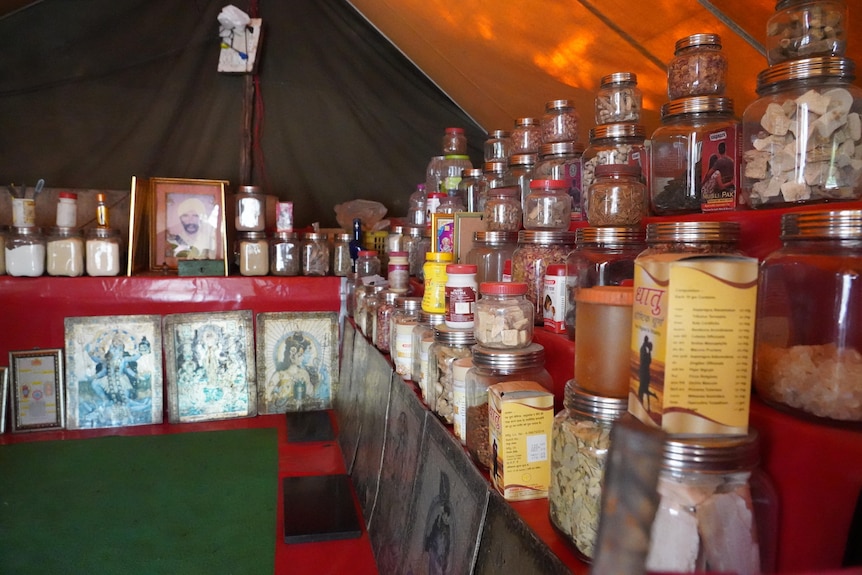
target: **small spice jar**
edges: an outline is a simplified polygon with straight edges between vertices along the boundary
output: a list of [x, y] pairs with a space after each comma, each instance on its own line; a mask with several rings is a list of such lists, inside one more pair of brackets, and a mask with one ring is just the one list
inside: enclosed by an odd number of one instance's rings
[[237, 232], [237, 241], [239, 260], [239, 270], [241, 275], [246, 276], [264, 276], [269, 274], [269, 244], [266, 232]]
[[418, 322], [421, 308], [421, 297], [414, 297], [398, 296], [395, 301], [395, 309], [392, 315], [392, 324], [390, 335], [389, 351], [396, 373], [406, 380], [412, 379], [413, 357], [413, 331]]
[[425, 261], [425, 255], [430, 249], [430, 238], [427, 244], [422, 243], [425, 236], [425, 226], [405, 226], [404, 231], [405, 235], [403, 240], [404, 248], [408, 255], [408, 268], [410, 277], [418, 277], [422, 275], [422, 267]]
[[642, 182], [648, 183], [649, 162], [645, 149], [645, 141], [646, 135], [644, 126], [630, 123], [600, 125], [590, 129], [590, 141], [581, 158], [582, 162], [581, 187], [585, 195], [595, 179], [595, 170], [598, 165], [605, 164], [628, 164], [639, 166], [642, 171]]
[[541, 132], [541, 140], [543, 144], [562, 142], [575, 142], [579, 140], [578, 133], [579, 115], [572, 100], [564, 99], [548, 101], [545, 106], [545, 110], [540, 122]]
[[486, 231], [493, 231], [516, 232], [521, 228], [522, 218], [522, 211], [520, 197], [520, 188], [512, 186], [504, 186], [487, 190], [487, 197], [484, 207], [484, 223]]
[[428, 394], [426, 401], [429, 407], [447, 424], [452, 424], [454, 412], [453, 381], [453, 360], [471, 356], [471, 348], [475, 343], [472, 329], [450, 328], [444, 324], [434, 327], [434, 342], [429, 349], [428, 372], [430, 376], [426, 385]]
[[58, 200], [56, 214], [56, 226], [59, 228], [75, 228], [77, 225], [77, 194], [70, 192], [60, 192], [58, 195]]
[[339, 233], [334, 235], [333, 240], [331, 269], [334, 276], [345, 277], [353, 270], [353, 262], [350, 253], [350, 248], [351, 234], [345, 233]]
[[523, 230], [519, 233], [518, 247], [515, 251], [512, 258], [512, 281], [527, 283], [527, 299], [534, 305], [534, 321], [539, 325], [543, 324], [542, 296], [544, 292], [544, 279], [548, 264], [564, 264], [569, 253], [574, 247], [575, 234], [567, 231], [551, 231]]
[[[300, 243], [297, 233], [293, 232], [276, 232], [273, 236], [270, 242], [270, 274], [277, 276], [298, 276], [301, 272], [301, 256]], [[348, 266], [353, 265], [348, 254]]]
[[462, 155], [467, 154], [467, 140], [464, 129], [459, 127], [447, 127], [444, 132], [441, 143], [441, 147], [443, 155]]
[[49, 231], [46, 243], [46, 271], [48, 275], [54, 276], [77, 277], [83, 275], [85, 269], [84, 262], [84, 243], [81, 231], [73, 227], [55, 227]]
[[534, 315], [534, 306], [526, 299], [527, 287], [526, 283], [504, 282], [482, 282], [479, 287], [481, 296], [476, 305], [476, 323], [474, 331], [477, 343], [487, 348], [508, 349], [517, 349], [529, 346], [533, 337]]
[[517, 244], [518, 232], [478, 231], [474, 235], [474, 241], [473, 246], [465, 258], [465, 263], [477, 265], [477, 283], [502, 281], [502, 272], [505, 261], [511, 259]]
[[576, 332], [583, 335], [576, 339], [575, 356], [575, 379], [580, 387], [592, 393], [608, 397], [627, 398], [629, 393], [630, 367], [629, 355], [631, 346], [633, 290], [631, 286], [596, 286], [578, 289], [576, 300]]
[[376, 250], [359, 250], [356, 262], [356, 270], [358, 278], [380, 275], [381, 271], [381, 263]]
[[472, 349], [473, 367], [467, 372], [466, 383], [466, 444], [468, 452], [477, 464], [485, 469], [491, 468], [493, 456], [489, 438], [489, 427], [488, 388], [492, 385], [507, 381], [529, 381], [538, 383], [548, 390], [553, 390], [553, 380], [545, 368], [545, 348], [539, 344], [531, 343], [528, 347], [507, 350], [486, 348], [478, 345]]
[[478, 289], [476, 278], [477, 265], [467, 264], [447, 264], [446, 269], [447, 278], [445, 288], [446, 314], [445, 322], [447, 326], [454, 328], [467, 328], [472, 329], [474, 325], [475, 311]]
[[377, 349], [384, 353], [389, 353], [391, 341], [391, 323], [395, 308], [395, 303], [400, 294], [389, 290], [385, 290], [379, 293], [379, 304], [376, 309], [376, 317], [373, 327], [371, 340]]
[[762, 262], [758, 295], [754, 373], [754, 386], [759, 396], [772, 405], [800, 416], [831, 422], [862, 423], [862, 313], [862, 290], [858, 279], [862, 273], [862, 210], [833, 210], [785, 213], [781, 218], [781, 246]]
[[[652, 212], [656, 215], [670, 215], [702, 212], [702, 187], [711, 171], [709, 164], [711, 156], [722, 157], [720, 168], [714, 163], [713, 167], [722, 174], [723, 187], [738, 189], [739, 181], [735, 177], [740, 158], [737, 142], [739, 123], [733, 116], [733, 102], [728, 98], [716, 96], [697, 96], [677, 100], [664, 104], [661, 109], [662, 124], [653, 132], [650, 159], [650, 191]], [[732, 196], [720, 202], [711, 202], [717, 208], [732, 209], [737, 204]]]
[[510, 155], [521, 154], [537, 154], [541, 143], [541, 128], [537, 118], [529, 117], [522, 117], [515, 120], [513, 129], [510, 138], [511, 146]]
[[392, 251], [389, 255], [387, 278], [389, 283], [389, 289], [394, 292], [401, 294], [407, 293], [409, 289], [409, 269], [408, 252], [404, 251]]
[[640, 121], [640, 115], [642, 108], [642, 92], [637, 86], [637, 75], [630, 72], [618, 72], [601, 77], [600, 87], [595, 100], [595, 122], [599, 125], [613, 123], [627, 122], [636, 123]]
[[115, 276], [119, 274], [121, 269], [121, 240], [119, 230], [111, 228], [97, 227], [86, 231], [85, 250], [85, 268], [88, 276]]
[[539, 160], [533, 170], [532, 179], [562, 180], [568, 182], [569, 186], [568, 192], [572, 199], [572, 212], [571, 219], [576, 221], [581, 219], [583, 182], [582, 175], [582, 158], [585, 148], [583, 144], [574, 142], [559, 142], [550, 144], [544, 144], [540, 147]]
[[46, 251], [45, 239], [40, 228], [31, 226], [21, 227], [13, 226], [5, 241], [5, 253], [6, 271], [8, 275], [19, 277], [37, 277], [43, 275], [45, 271]]
[[[729, 436], [671, 436], [665, 439], [657, 489], [660, 499], [652, 525], [645, 567], [648, 571], [695, 573], [717, 572], [747, 574], [775, 572], [775, 564], [778, 499], [772, 482], [760, 466], [760, 443], [757, 431], [751, 428], [747, 435]], [[728, 552], [727, 539], [732, 534], [732, 552]]]
[[781, 63], [761, 72], [757, 79], [757, 91], [759, 98], [747, 107], [743, 115], [743, 170], [742, 191], [743, 201], [753, 208], [772, 207], [831, 201], [851, 201], [862, 198], [862, 163], [857, 152], [862, 146], [862, 130], [859, 126], [859, 115], [862, 110], [862, 89], [851, 83], [856, 78], [854, 61], [838, 57], [817, 57]]
[[723, 95], [726, 86], [727, 58], [721, 51], [721, 37], [717, 34], [702, 34], [689, 35], [676, 41], [674, 55], [667, 69], [667, 92], [670, 100], [694, 96]]
[[594, 555], [601, 509], [601, 500], [603, 477], [610, 447], [610, 434], [613, 424], [627, 414], [628, 400], [597, 395], [581, 389], [573, 378], [566, 383], [563, 409], [555, 417], [552, 429], [551, 476], [548, 496], [549, 516], [552, 526], [570, 542], [582, 560], [591, 561]]
[[428, 368], [428, 353], [431, 345], [434, 341], [434, 327], [443, 324], [445, 320], [445, 314], [430, 314], [421, 310], [421, 303], [417, 323], [412, 332], [412, 365], [411, 370], [412, 378], [419, 387], [423, 399], [428, 403], [427, 394]]
[[767, 63], [771, 66], [793, 60], [821, 56], [845, 56], [847, 41], [848, 8], [844, 0], [780, 0], [776, 3], [775, 12], [768, 20], [766, 30]]
[[318, 232], [310, 232], [304, 234], [301, 248], [302, 252], [303, 276], [324, 276], [328, 274], [329, 270], [329, 248], [327, 242], [327, 234]]
[[589, 224], [594, 227], [609, 226], [638, 226], [648, 214], [648, 201], [646, 187], [641, 180], [641, 171], [638, 166], [626, 164], [604, 164], [596, 167], [596, 178], [586, 193], [585, 212]]
[[256, 186], [240, 186], [235, 196], [235, 230], [239, 232], [262, 232], [265, 228], [265, 197], [260, 188]]
[[504, 161], [494, 161], [483, 163], [482, 178], [477, 184], [478, 198], [478, 203], [476, 211], [484, 211], [492, 189], [506, 186], [506, 172], [508, 168], [508, 162]]
[[484, 143], [484, 162], [499, 161], [507, 161], [510, 154], [510, 149], [511, 145], [510, 140], [510, 132], [503, 130], [494, 130], [488, 136]]
[[458, 193], [465, 205], [466, 212], [474, 212], [478, 211], [479, 183], [482, 177], [482, 170], [478, 168], [470, 168], [462, 171], [462, 176], [461, 180], [458, 184]]
[[572, 199], [568, 192], [570, 187], [568, 180], [556, 180], [534, 179], [529, 183], [530, 190], [524, 202], [523, 224], [525, 229], [532, 230], [557, 230], [564, 231], [568, 230], [571, 219], [572, 207]]

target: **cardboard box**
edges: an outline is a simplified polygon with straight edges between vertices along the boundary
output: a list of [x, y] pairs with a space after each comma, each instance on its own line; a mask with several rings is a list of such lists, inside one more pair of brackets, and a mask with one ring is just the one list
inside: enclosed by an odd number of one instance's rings
[[489, 386], [489, 407], [490, 427], [489, 434], [492, 447], [492, 460], [491, 479], [496, 489], [508, 500], [527, 500], [547, 497], [550, 480], [550, 447], [552, 426], [554, 417], [554, 395], [536, 381], [509, 381]]

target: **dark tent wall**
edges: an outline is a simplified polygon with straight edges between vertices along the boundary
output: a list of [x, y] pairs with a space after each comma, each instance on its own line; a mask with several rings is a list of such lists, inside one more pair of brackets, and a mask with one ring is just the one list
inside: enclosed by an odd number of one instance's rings
[[[406, 214], [406, 198], [423, 176], [429, 158], [438, 152], [443, 129], [452, 125], [467, 129], [471, 160], [480, 167], [485, 132], [459, 109], [348, 4], [340, 0], [297, 0], [256, 3], [264, 23], [264, 45], [258, 72], [260, 137], [255, 141], [251, 181], [241, 181], [245, 77], [217, 73], [219, 44], [217, 16], [226, 1], [177, 2], [168, 0], [44, 0], [0, 19], [4, 48], [0, 63], [0, 114], [4, 131], [0, 140], [0, 184], [33, 184], [42, 177], [49, 187], [128, 189], [131, 176], [224, 179], [232, 183], [262, 185], [267, 192], [295, 203], [296, 225], [335, 225], [334, 204], [361, 197], [383, 202], [393, 217]], [[248, 2], [233, 2], [237, 7], [252, 13]], [[8, 223], [8, 214], [0, 214], [0, 223]]]

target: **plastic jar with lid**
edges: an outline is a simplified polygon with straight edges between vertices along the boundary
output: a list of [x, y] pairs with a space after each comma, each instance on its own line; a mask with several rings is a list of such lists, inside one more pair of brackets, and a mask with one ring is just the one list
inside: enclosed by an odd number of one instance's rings
[[448, 424], [452, 424], [454, 412], [453, 381], [453, 360], [471, 356], [471, 349], [475, 342], [473, 330], [469, 329], [451, 328], [444, 324], [434, 327], [434, 341], [429, 349], [428, 370], [429, 378], [426, 385], [428, 394], [426, 398], [429, 408], [433, 410], [439, 418]]
[[513, 129], [510, 136], [511, 148], [510, 155], [519, 154], [537, 154], [541, 143], [541, 127], [538, 119], [531, 117], [522, 117], [515, 120]]
[[845, 56], [847, 42], [848, 8], [844, 0], [777, 0], [775, 12], [768, 20], [766, 30], [767, 62], [771, 66], [791, 60], [823, 56]]
[[379, 295], [380, 300], [376, 310], [376, 317], [373, 326], [371, 339], [377, 349], [385, 353], [389, 353], [391, 341], [391, 321], [395, 310], [397, 298], [401, 297], [401, 294], [388, 290], [383, 290]]
[[862, 139], [859, 117], [862, 112], [862, 88], [850, 83], [856, 78], [854, 62], [846, 58], [825, 57], [791, 61], [773, 66], [759, 74], [757, 80], [758, 99], [748, 106], [743, 115], [743, 195], [745, 202], [754, 208], [832, 201], [852, 201], [862, 197], [862, 162], [859, 155]]
[[[300, 242], [296, 232], [275, 232], [270, 242], [270, 274], [277, 276], [298, 276], [301, 272], [301, 259]], [[347, 256], [348, 260], [347, 263], [349, 268], [353, 266], [348, 252]]]
[[425, 233], [425, 226], [417, 226], [409, 225], [404, 227], [404, 234], [403, 241], [404, 249], [407, 253], [409, 272], [409, 276], [416, 277], [421, 275], [421, 269], [424, 264], [425, 259], [425, 255], [430, 249], [430, 245], [422, 249], [422, 240]]
[[527, 299], [534, 305], [534, 321], [538, 325], [543, 324], [542, 299], [545, 273], [549, 264], [564, 264], [569, 253], [574, 247], [575, 234], [567, 231], [549, 231], [523, 230], [519, 233], [518, 246], [512, 257], [512, 282], [521, 282], [527, 284]]
[[598, 125], [623, 122], [636, 123], [640, 121], [640, 115], [642, 108], [642, 91], [638, 88], [636, 74], [629, 72], [618, 72], [601, 77], [600, 87], [595, 100], [595, 121]]
[[478, 211], [479, 183], [482, 177], [482, 170], [478, 168], [471, 168], [462, 171], [462, 178], [458, 185], [458, 193], [465, 205], [466, 211], [471, 212]]
[[381, 274], [381, 263], [376, 250], [359, 250], [356, 265], [357, 276], [360, 278], [379, 275]]
[[411, 335], [412, 341], [412, 362], [411, 373], [413, 381], [419, 386], [423, 400], [427, 394], [426, 386], [428, 367], [428, 351], [434, 340], [434, 327], [443, 324], [445, 320], [445, 314], [430, 314], [421, 310], [421, 302], [417, 322]]
[[483, 163], [482, 176], [477, 186], [477, 192], [478, 202], [476, 211], [484, 211], [489, 195], [490, 191], [496, 188], [506, 186], [506, 172], [509, 164], [505, 161], [495, 161], [493, 162], [487, 162]]
[[717, 34], [701, 33], [687, 36], [676, 41], [674, 55], [667, 68], [667, 92], [670, 100], [695, 96], [723, 96], [726, 85], [728, 59], [722, 51], [721, 37]]
[[582, 156], [581, 188], [586, 194], [595, 179], [595, 170], [598, 165], [607, 164], [628, 164], [640, 167], [642, 172], [641, 179], [647, 185], [649, 181], [649, 163], [645, 148], [645, 142], [646, 134], [644, 126], [638, 124], [624, 123], [603, 125], [591, 128], [589, 134], [590, 138], [589, 143]]
[[235, 230], [239, 232], [260, 232], [265, 230], [265, 197], [260, 187], [254, 186], [240, 186], [235, 196]]
[[576, 315], [576, 298], [579, 289], [600, 286], [633, 285], [635, 258], [646, 248], [644, 228], [640, 227], [587, 227], [576, 230], [576, 249], [568, 255], [566, 263], [567, 275], [567, 315], [566, 320], [567, 332], [571, 339], [575, 339]]
[[424, 265], [426, 261], [426, 254], [431, 251], [432, 247], [430, 233], [430, 229], [424, 228], [421, 231], [411, 232], [411, 234], [418, 233], [415, 237], [415, 244], [410, 253], [409, 258], [410, 273], [420, 281], [424, 282]]
[[120, 232], [116, 229], [103, 227], [98, 227], [85, 231], [85, 268], [88, 276], [116, 276], [120, 274], [122, 253]]
[[316, 232], [304, 233], [301, 249], [302, 253], [303, 276], [324, 276], [328, 274], [329, 270], [329, 247], [327, 241], [327, 234]]
[[520, 188], [513, 186], [504, 186], [489, 189], [487, 193], [487, 199], [484, 206], [484, 224], [486, 231], [516, 232], [521, 228], [522, 220], [522, 208], [520, 198]]
[[[739, 122], [734, 117], [733, 102], [728, 98], [716, 96], [699, 96], [679, 99], [663, 105], [661, 109], [662, 125], [653, 132], [650, 156], [650, 191], [652, 212], [656, 215], [673, 215], [699, 212], [721, 207], [732, 210], [736, 205], [735, 197], [739, 187], [738, 168], [740, 161], [738, 141]], [[717, 190], [714, 180], [710, 185], [709, 200], [721, 200], [709, 208], [703, 201], [702, 188], [717, 171], [721, 175], [721, 190]], [[720, 191], [728, 192], [727, 197], [715, 193]]]
[[511, 259], [517, 244], [518, 232], [486, 231], [476, 231], [474, 235], [474, 241], [473, 246], [465, 258], [465, 263], [477, 265], [477, 283], [502, 281], [502, 272], [505, 261]]
[[399, 296], [395, 301], [395, 309], [392, 315], [392, 325], [390, 331], [389, 353], [396, 373], [406, 380], [412, 379], [413, 356], [412, 346], [413, 342], [413, 331], [418, 322], [421, 305], [421, 297], [415, 297]]
[[572, 199], [572, 220], [581, 220], [583, 182], [582, 175], [582, 158], [585, 148], [583, 144], [572, 142], [558, 142], [560, 143], [544, 144], [540, 147], [539, 160], [533, 170], [532, 179], [563, 180], [569, 182], [569, 194]]
[[825, 422], [862, 423], [862, 286], [859, 279], [862, 274], [862, 209], [785, 213], [781, 221], [781, 247], [766, 257], [761, 266], [758, 296], [754, 366], [754, 385], [758, 395], [770, 404], [803, 417], [818, 418]]
[[84, 274], [84, 244], [81, 231], [73, 227], [56, 227], [49, 230], [46, 242], [46, 271], [48, 275], [55, 276], [78, 277]]
[[529, 192], [530, 183], [533, 178], [533, 173], [535, 166], [538, 161], [538, 155], [534, 153], [530, 154], [514, 154], [510, 156], [507, 169], [504, 176], [504, 186], [516, 186], [520, 189], [519, 198], [522, 205]]
[[43, 275], [45, 271], [46, 251], [45, 239], [40, 228], [31, 226], [21, 227], [13, 226], [5, 241], [5, 250], [6, 270], [8, 275], [19, 277], [37, 277]]
[[392, 251], [389, 260], [387, 267], [387, 279], [389, 283], [389, 289], [394, 292], [401, 294], [407, 293], [409, 289], [409, 270], [408, 253], [405, 251]]
[[424, 283], [424, 290], [422, 304], [423, 311], [430, 313], [446, 313], [446, 284], [447, 280], [446, 267], [453, 262], [453, 254], [449, 252], [427, 252], [425, 263], [423, 267]]
[[524, 201], [523, 225], [526, 230], [557, 230], [564, 231], [568, 230], [571, 219], [572, 207], [572, 198], [569, 194], [570, 185], [568, 180], [534, 179], [529, 183], [530, 190]]
[[565, 99], [558, 99], [546, 102], [545, 109], [540, 121], [541, 135], [541, 142], [545, 144], [561, 142], [579, 142], [579, 116], [573, 100]]
[[461, 180], [463, 171], [474, 168], [469, 158], [466, 154], [445, 155], [440, 165], [441, 171], [441, 186], [439, 191], [448, 196], [457, 195], [458, 191], [458, 186]]
[[552, 526], [570, 542], [581, 559], [588, 561], [593, 559], [600, 518], [603, 478], [611, 443], [611, 429], [615, 422], [627, 414], [628, 399], [612, 398], [594, 394], [582, 389], [573, 378], [565, 384], [564, 408], [555, 416], [552, 429], [551, 476], [548, 496], [549, 516]]
[[441, 143], [441, 147], [443, 155], [454, 154], [462, 155], [467, 154], [467, 140], [464, 129], [459, 127], [447, 127], [444, 132]]
[[353, 262], [350, 253], [350, 242], [352, 238], [351, 234], [347, 233], [337, 233], [333, 235], [333, 241], [331, 249], [331, 263], [330, 268], [333, 276], [346, 277], [353, 269]]
[[239, 270], [241, 275], [246, 276], [264, 276], [269, 274], [269, 244], [266, 232], [237, 232], [237, 238], [239, 258]]
[[[695, 573], [716, 572], [750, 574], [774, 572], [778, 521], [778, 498], [773, 483], [760, 465], [760, 443], [757, 431], [752, 428], [747, 435], [729, 436], [670, 436], [665, 440], [657, 487], [659, 502], [652, 525], [645, 568], [652, 572], [674, 572]], [[728, 536], [733, 540], [732, 547], [728, 547]]]
[[371, 338], [373, 327], [373, 321], [376, 317], [376, 308], [378, 304], [377, 295], [386, 288], [384, 285], [358, 285], [355, 290], [356, 302], [354, 316], [354, 320], [359, 331], [365, 336]]
[[466, 444], [468, 452], [476, 463], [484, 469], [491, 469], [493, 455], [489, 437], [489, 427], [488, 388], [492, 385], [507, 381], [530, 381], [538, 383], [548, 390], [553, 390], [553, 380], [545, 368], [545, 350], [543, 346], [532, 342], [529, 346], [517, 349], [492, 349], [477, 345], [472, 349], [473, 367], [467, 372], [466, 385]]
[[384, 293], [386, 290], [385, 286], [375, 286], [376, 288], [366, 295], [363, 301], [364, 314], [362, 334], [370, 341], [371, 345], [375, 345], [375, 333], [377, 318], [377, 309], [383, 303]]
[[526, 347], [532, 344], [535, 312], [533, 304], [526, 299], [527, 285], [523, 283], [491, 281], [481, 283], [479, 287], [481, 296], [476, 305], [476, 324], [474, 330], [477, 343], [486, 348], [507, 349], [518, 349]]
[[441, 199], [436, 211], [437, 213], [448, 214], [452, 215], [456, 213], [465, 211], [466, 207], [460, 195], [458, 193], [446, 196]]
[[446, 269], [447, 278], [445, 288], [446, 312], [445, 322], [448, 327], [473, 329], [475, 321], [475, 307], [478, 294], [478, 286], [476, 280], [476, 274], [477, 266], [472, 264], [447, 264]]
[[639, 226], [643, 218], [648, 215], [648, 201], [646, 187], [641, 180], [641, 171], [639, 166], [626, 164], [603, 164], [596, 167], [596, 178], [588, 189], [585, 199], [585, 212], [589, 224], [594, 227], [611, 226]]
[[633, 290], [632, 286], [596, 286], [578, 289], [576, 300], [576, 333], [583, 335], [576, 338], [575, 355], [575, 379], [580, 387], [590, 392], [607, 397], [627, 398], [629, 393], [630, 365], [629, 356], [631, 345]]
[[56, 216], [55, 214], [57, 228], [75, 228], [77, 225], [77, 194], [72, 192], [59, 192], [58, 197]]
[[510, 154], [511, 142], [511, 133], [505, 130], [495, 130], [490, 133], [484, 143], [484, 162], [499, 161], [507, 161]]

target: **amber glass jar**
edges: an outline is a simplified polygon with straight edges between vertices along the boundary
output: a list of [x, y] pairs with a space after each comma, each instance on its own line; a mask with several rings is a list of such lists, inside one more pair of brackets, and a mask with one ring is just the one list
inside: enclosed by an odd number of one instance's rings
[[782, 216], [781, 235], [783, 246], [766, 258], [761, 268], [756, 329], [754, 384], [758, 395], [771, 404], [805, 415], [836, 421], [862, 423], [862, 266], [862, 210], [787, 213]]

